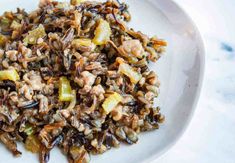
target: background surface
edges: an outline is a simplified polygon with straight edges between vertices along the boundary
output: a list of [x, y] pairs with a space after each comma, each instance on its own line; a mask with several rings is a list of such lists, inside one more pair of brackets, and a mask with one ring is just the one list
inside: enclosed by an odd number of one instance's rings
[[203, 36], [206, 50], [206, 68], [202, 93], [194, 116], [187, 130], [183, 136], [172, 149], [171, 149], [161, 157], [157, 159], [154, 163], [225, 163], [235, 163], [235, 7], [235, 0], [176, 0], [174, 1], [185, 10], [193, 20]]

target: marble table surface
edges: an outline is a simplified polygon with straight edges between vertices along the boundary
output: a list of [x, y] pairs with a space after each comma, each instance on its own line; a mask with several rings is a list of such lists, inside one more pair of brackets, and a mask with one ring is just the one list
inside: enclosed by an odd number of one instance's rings
[[176, 145], [161, 157], [154, 161], [154, 163], [231, 163], [235, 163], [235, 0], [175, 0], [189, 15], [193, 20], [199, 29], [203, 37], [206, 51], [206, 67], [203, 88], [195, 114], [186, 132], [176, 144]]

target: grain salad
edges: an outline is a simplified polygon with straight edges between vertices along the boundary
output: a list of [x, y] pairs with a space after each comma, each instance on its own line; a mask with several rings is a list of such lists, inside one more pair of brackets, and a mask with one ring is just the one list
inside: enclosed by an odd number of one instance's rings
[[132, 19], [127, 4], [121, 3], [117, 0], [109, 0], [105, 2], [78, 0], [73, 0], [69, 3], [46, 0], [41, 0], [38, 9], [28, 13], [21, 8], [14, 12], [5, 12], [0, 18], [0, 140], [15, 157], [22, 154], [17, 148], [16, 142], [22, 142], [27, 150], [39, 155], [40, 163], [45, 163], [49, 161], [50, 150], [58, 146], [67, 157], [69, 163], [85, 163], [90, 161], [90, 154], [101, 154], [113, 147], [119, 147], [120, 143], [133, 144], [137, 143], [139, 133], [158, 129], [165, 118], [160, 112], [160, 108], [153, 103], [159, 93], [160, 83], [157, 74], [149, 68], [149, 62], [156, 62], [161, 57], [167, 44], [164, 40], [153, 37], [149, 37], [141, 32], [127, 27], [127, 23]]

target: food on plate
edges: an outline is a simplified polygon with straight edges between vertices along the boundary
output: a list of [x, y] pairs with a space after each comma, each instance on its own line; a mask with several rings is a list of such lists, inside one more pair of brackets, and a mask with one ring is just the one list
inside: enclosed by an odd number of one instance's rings
[[0, 18], [0, 137], [0, 141], [11, 151], [14, 156], [20, 156], [21, 152], [17, 148], [16, 142], [23, 142], [27, 150], [39, 154], [40, 163], [48, 163], [50, 151], [55, 147], [59, 147], [67, 157], [69, 162], [80, 163], [89, 161], [89, 154], [101, 154], [113, 147], [118, 147], [121, 142], [132, 144], [138, 142], [138, 133], [159, 128], [159, 124], [164, 121], [164, 117], [160, 112], [160, 108], [154, 104], [154, 99], [158, 96], [160, 83], [157, 74], [149, 68], [149, 62], [155, 62], [161, 57], [167, 43], [156, 37], [149, 37], [141, 32], [128, 28], [127, 24], [131, 19], [127, 4], [115, 0], [102, 2], [79, 0], [73, 0], [69, 3], [44, 0], [40, 2], [39, 8], [29, 13], [21, 9], [14, 12], [5, 12]]

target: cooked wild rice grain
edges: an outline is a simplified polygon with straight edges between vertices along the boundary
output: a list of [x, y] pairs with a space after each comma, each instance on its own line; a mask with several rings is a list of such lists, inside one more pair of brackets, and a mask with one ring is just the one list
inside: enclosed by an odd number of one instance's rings
[[148, 69], [148, 63], [157, 61], [165, 50], [166, 42], [155, 37], [150, 38], [146, 35], [128, 28], [126, 24], [131, 18], [128, 9], [128, 5], [117, 0], [109, 0], [105, 3], [80, 0], [71, 0], [71, 4], [47, 0], [41, 0], [39, 8], [29, 14], [20, 8], [15, 12], [5, 12], [0, 18], [0, 129], [0, 141], [16, 156], [20, 156], [21, 152], [17, 150], [16, 140], [24, 143], [26, 149], [34, 153], [39, 153], [41, 163], [48, 162], [51, 149], [58, 146], [67, 157], [70, 163], [89, 162], [89, 154], [100, 154], [113, 147], [118, 147], [121, 142], [132, 144], [138, 142], [138, 134], [143, 131], [147, 131], [159, 128], [159, 124], [163, 122], [165, 118], [160, 112], [159, 107], [154, 107], [154, 99], [158, 96], [160, 83], [156, 74]]

